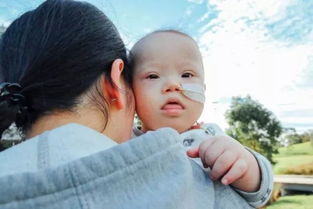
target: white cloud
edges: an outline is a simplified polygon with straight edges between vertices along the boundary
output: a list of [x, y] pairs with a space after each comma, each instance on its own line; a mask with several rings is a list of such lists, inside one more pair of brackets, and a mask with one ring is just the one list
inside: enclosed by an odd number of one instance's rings
[[11, 23], [12, 22], [5, 19], [2, 19], [0, 16], [0, 26], [8, 27]]
[[210, 0], [209, 3], [217, 7], [217, 9], [221, 11], [220, 19], [231, 21], [231, 22], [239, 18], [245, 17], [249, 17], [251, 19], [270, 19], [274, 21], [283, 16], [287, 7], [295, 3], [297, 0], [287, 0], [281, 1], [269, 0], [265, 1], [253, 0], [234, 0], [230, 1], [224, 0]]
[[204, 0], [186, 0], [189, 2], [197, 4], [200, 4], [204, 2]]
[[199, 18], [197, 22], [202, 22], [208, 18], [210, 14], [211, 13], [205, 13], [200, 19]]
[[[295, 110], [300, 106], [313, 112], [313, 89], [301, 89], [296, 85], [297, 81], [302, 80], [303, 72], [308, 66], [313, 55], [313, 42], [304, 44], [287, 44], [274, 39], [270, 35], [265, 25], [285, 16], [285, 11], [287, 7], [294, 4], [295, 0], [290, 0], [281, 2], [273, 1], [263, 1], [251, 0], [241, 1], [239, 0], [227, 1], [214, 0], [209, 3], [215, 5], [219, 11], [218, 17], [203, 28], [204, 32], [208, 26], [216, 25], [213, 29], [203, 33], [199, 40], [203, 55], [206, 73], [207, 93], [208, 102], [201, 120], [212, 121], [212, 117], [223, 126], [226, 126], [223, 115], [228, 106], [224, 104], [222, 105], [215, 105], [215, 108], [210, 105], [212, 101], [217, 101], [224, 97], [243, 96], [249, 94], [275, 113], [282, 122], [290, 122], [283, 114], [285, 110], [286, 106], [282, 107], [282, 103], [293, 103], [287, 108]], [[305, 120], [298, 116], [297, 121]], [[313, 118], [310, 119], [313, 123]]]
[[185, 16], [189, 16], [193, 13], [192, 12], [191, 8], [188, 8], [185, 13], [187, 15]]

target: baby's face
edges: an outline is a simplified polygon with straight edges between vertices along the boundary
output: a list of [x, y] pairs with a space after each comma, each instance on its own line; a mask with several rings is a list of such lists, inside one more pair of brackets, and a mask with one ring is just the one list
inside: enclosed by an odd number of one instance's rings
[[154, 34], [143, 40], [137, 48], [136, 53], [136, 62], [133, 88], [136, 100], [136, 111], [143, 124], [143, 131], [154, 130], [163, 127], [171, 127], [175, 129], [179, 132], [183, 132], [189, 129], [198, 119], [203, 109], [203, 104], [188, 98], [181, 93], [181, 84], [204, 84], [204, 75], [201, 55], [197, 46], [191, 38], [182, 35], [168, 32], [163, 32]]

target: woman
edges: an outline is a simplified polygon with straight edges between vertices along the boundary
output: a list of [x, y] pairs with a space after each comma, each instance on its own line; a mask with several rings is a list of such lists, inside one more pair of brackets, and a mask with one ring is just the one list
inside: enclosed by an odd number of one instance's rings
[[[0, 88], [0, 128], [1, 134], [13, 121], [22, 130], [28, 140], [0, 153], [0, 208], [137, 208], [250, 208], [247, 202], [229, 187], [210, 180], [207, 174], [199, 166], [188, 159], [179, 141], [179, 135], [173, 129], [163, 129], [145, 134], [129, 142], [116, 146], [130, 138], [134, 113], [133, 95], [130, 89], [132, 72], [128, 67], [125, 47], [116, 29], [109, 19], [98, 9], [87, 3], [63, 0], [48, 0], [34, 10], [26, 13], [12, 23], [3, 36], [0, 48], [0, 65], [3, 81]], [[249, 203], [257, 201], [255, 194], [248, 194]]]

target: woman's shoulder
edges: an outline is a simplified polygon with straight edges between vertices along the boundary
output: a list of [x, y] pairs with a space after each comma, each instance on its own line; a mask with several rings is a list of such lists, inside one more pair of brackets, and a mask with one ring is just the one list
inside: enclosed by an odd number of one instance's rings
[[0, 176], [9, 175], [14, 173], [29, 172], [33, 172], [47, 168], [54, 167], [74, 160], [112, 147], [116, 145], [114, 141], [104, 135], [86, 127], [78, 124], [68, 124], [43, 133], [14, 146], [0, 153]]
[[38, 137], [34, 137], [33, 139], [27, 140], [9, 148], [1, 152], [0, 153], [0, 176], [8, 175], [16, 172], [25, 171], [34, 171], [37, 169], [37, 165], [32, 162], [37, 162], [37, 147]]

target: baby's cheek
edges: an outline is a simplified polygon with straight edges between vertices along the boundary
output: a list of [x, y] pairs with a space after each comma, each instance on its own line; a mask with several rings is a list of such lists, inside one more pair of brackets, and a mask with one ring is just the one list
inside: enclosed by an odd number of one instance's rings
[[191, 114], [190, 119], [192, 118], [193, 120], [193, 122], [197, 122], [197, 121], [201, 115], [204, 107], [204, 105], [200, 103], [197, 103], [192, 105], [190, 116]]
[[153, 101], [149, 99], [146, 97], [139, 97], [137, 101], [136, 102], [136, 111], [139, 116], [143, 122], [146, 121], [148, 121], [155, 117], [153, 114], [155, 112], [156, 112], [155, 108], [156, 108], [154, 104], [153, 106]]

